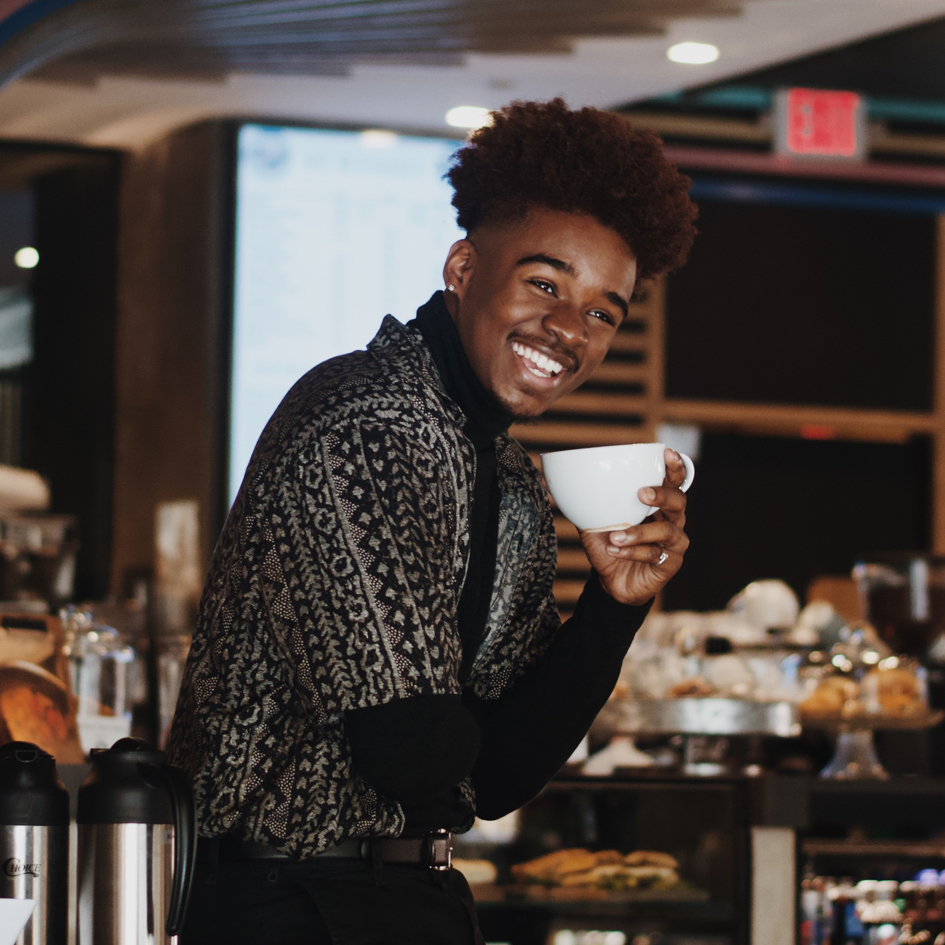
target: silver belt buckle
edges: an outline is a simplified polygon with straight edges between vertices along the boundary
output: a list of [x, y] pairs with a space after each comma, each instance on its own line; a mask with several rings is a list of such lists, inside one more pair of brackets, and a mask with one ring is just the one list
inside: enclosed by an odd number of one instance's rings
[[451, 867], [452, 842], [451, 831], [440, 829], [426, 836], [426, 857], [428, 867], [438, 871], [448, 871]]

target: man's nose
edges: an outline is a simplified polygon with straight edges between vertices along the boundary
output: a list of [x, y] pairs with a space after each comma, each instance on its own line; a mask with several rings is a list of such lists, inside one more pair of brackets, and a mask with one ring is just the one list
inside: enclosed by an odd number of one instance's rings
[[587, 343], [587, 328], [583, 312], [578, 308], [566, 300], [559, 300], [543, 318], [543, 327], [556, 335], [562, 344], [569, 347], [579, 347]]

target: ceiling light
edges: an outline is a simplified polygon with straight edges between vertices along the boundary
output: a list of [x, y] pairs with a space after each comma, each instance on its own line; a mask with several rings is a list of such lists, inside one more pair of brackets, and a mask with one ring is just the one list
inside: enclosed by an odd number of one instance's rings
[[670, 47], [667, 51], [667, 58], [675, 63], [694, 64], [706, 64], [716, 61], [720, 55], [720, 51], [718, 47], [712, 44], [696, 42], [681, 42]]
[[19, 268], [28, 269], [35, 268], [39, 261], [39, 254], [37, 250], [30, 246], [25, 246], [16, 251], [14, 255], [14, 262]]
[[388, 149], [394, 147], [397, 142], [397, 134], [393, 131], [382, 129], [368, 129], [360, 133], [359, 140], [362, 146], [373, 149]]
[[492, 113], [488, 108], [473, 106], [458, 106], [449, 110], [445, 117], [448, 124], [454, 127], [475, 129], [492, 124]]

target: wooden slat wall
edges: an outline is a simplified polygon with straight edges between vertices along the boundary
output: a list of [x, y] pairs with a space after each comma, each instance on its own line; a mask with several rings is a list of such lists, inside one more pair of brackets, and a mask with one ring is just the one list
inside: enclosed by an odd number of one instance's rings
[[[644, 297], [633, 303], [628, 317], [620, 328], [606, 359], [583, 387], [557, 402], [536, 425], [515, 425], [511, 432], [525, 447], [540, 468], [540, 452], [589, 446], [652, 441], [661, 415], [663, 392], [663, 337], [664, 293], [661, 281], [649, 288]], [[559, 546], [558, 571], [555, 587], [555, 594], [563, 619], [571, 614], [589, 573], [589, 566], [574, 526], [556, 512], [555, 525]]]
[[224, 255], [224, 212], [221, 206], [227, 181], [225, 127], [215, 123], [193, 126], [124, 159], [122, 178], [116, 369], [115, 472], [113, 500], [112, 564], [112, 594], [125, 596], [130, 579], [154, 569], [156, 508], [160, 502], [196, 499], [200, 507], [200, 567], [206, 567], [225, 516], [221, 463], [226, 459], [220, 438], [226, 428], [222, 335], [227, 302], [218, 295], [224, 289], [217, 265]]
[[802, 436], [810, 428], [822, 428], [825, 438], [869, 442], [905, 443], [913, 436], [933, 433], [939, 421], [934, 414], [920, 412], [793, 405], [681, 399], [674, 398], [663, 401], [663, 416], [668, 422], [690, 423], [718, 432], [728, 432], [762, 436]]

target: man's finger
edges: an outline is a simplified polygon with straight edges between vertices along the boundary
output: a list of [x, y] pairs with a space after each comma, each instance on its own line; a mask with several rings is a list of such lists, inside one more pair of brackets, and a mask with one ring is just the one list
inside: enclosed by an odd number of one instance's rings
[[665, 549], [659, 545], [647, 544], [643, 545], [621, 547], [607, 546], [606, 551], [610, 557], [625, 560], [630, 560], [657, 564]]
[[668, 513], [682, 513], [686, 507], [686, 495], [677, 488], [664, 486], [662, 487], [646, 487], [638, 491], [638, 497], [643, 504], [649, 505]]
[[679, 487], [684, 481], [686, 477], [686, 468], [684, 463], [679, 454], [675, 451], [667, 448], [664, 452], [664, 458], [666, 470], [664, 482], [664, 486]]
[[681, 533], [680, 526], [676, 523], [665, 519], [649, 522], [618, 532], [610, 533], [609, 543], [616, 546], [622, 546], [650, 544], [658, 544], [669, 545], [676, 541]]

